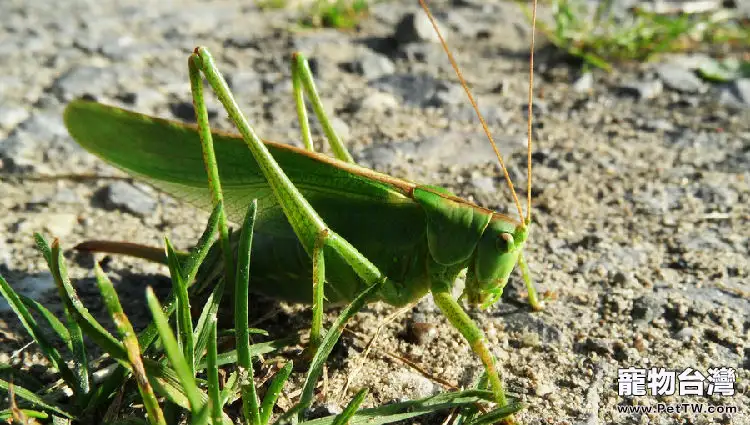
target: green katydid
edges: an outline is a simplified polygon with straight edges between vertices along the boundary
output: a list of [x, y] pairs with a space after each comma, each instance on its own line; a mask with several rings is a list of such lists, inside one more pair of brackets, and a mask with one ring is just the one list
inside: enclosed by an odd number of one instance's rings
[[[520, 216], [520, 221], [478, 206], [437, 187], [417, 184], [358, 166], [333, 129], [323, 109], [306, 59], [298, 53], [292, 56], [293, 89], [305, 150], [260, 139], [244, 118], [206, 48], [197, 47], [188, 62], [198, 127], [151, 117], [92, 102], [80, 100], [70, 103], [65, 112], [65, 123], [74, 139], [97, 156], [175, 197], [206, 209], [223, 200], [229, 218], [239, 223], [250, 200], [258, 200], [251, 269], [253, 291], [292, 302], [313, 302], [312, 345], [320, 341], [324, 292], [328, 303], [347, 302], [376, 282], [382, 283], [377, 298], [395, 306], [403, 306], [431, 292], [440, 310], [463, 335], [484, 364], [498, 404], [506, 404], [504, 388], [494, 358], [481, 331], [450, 293], [459, 272], [467, 270], [464, 295], [470, 303], [488, 306], [499, 299], [514, 267], [518, 264], [527, 288], [532, 309], [542, 309], [522, 253], [531, 221], [531, 110], [529, 114], [528, 200], [525, 216], [500, 154], [456, 64], [436, 25], [435, 29], [497, 155]], [[242, 136], [210, 130], [202, 92], [203, 76], [216, 94]], [[308, 96], [337, 159], [314, 152], [303, 95]], [[431, 21], [435, 23], [426, 5], [420, 0]], [[206, 183], [213, 184], [221, 189], [211, 191]], [[531, 67], [533, 76], [533, 34]], [[528, 99], [531, 108], [531, 80]]]

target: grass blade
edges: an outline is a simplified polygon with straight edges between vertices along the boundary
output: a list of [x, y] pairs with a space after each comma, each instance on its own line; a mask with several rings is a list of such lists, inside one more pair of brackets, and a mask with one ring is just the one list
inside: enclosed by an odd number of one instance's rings
[[65, 325], [53, 314], [45, 307], [38, 302], [21, 294], [18, 294], [21, 300], [27, 308], [35, 312], [41, 316], [55, 333], [59, 337], [65, 342], [67, 347], [72, 350], [70, 335]]
[[64, 381], [77, 393], [79, 390], [76, 377], [66, 364], [59, 352], [46, 338], [35, 320], [18, 295], [0, 274], [0, 292], [16, 315], [21, 323], [28, 333], [35, 341], [39, 346], [45, 356], [50, 362], [60, 373]]
[[[350, 418], [349, 425], [381, 425], [406, 420], [426, 414], [448, 409], [460, 407], [484, 401], [494, 401], [492, 391], [466, 390], [465, 391], [444, 393], [422, 399], [390, 404], [373, 408], [361, 409]], [[332, 425], [336, 417], [331, 416], [299, 423], [299, 425]], [[279, 425], [289, 423], [289, 415], [287, 413], [275, 423]]]
[[220, 399], [220, 393], [218, 372], [217, 359], [217, 326], [216, 317], [214, 314], [210, 319], [207, 356], [207, 368], [206, 372], [208, 380], [208, 390], [209, 404], [211, 411], [211, 420], [214, 425], [220, 425], [222, 422], [222, 405]]
[[20, 398], [27, 401], [48, 411], [64, 417], [71, 419], [75, 417], [60, 406], [46, 401], [34, 393], [24, 388], [3, 380], [0, 380], [0, 389], [3, 389], [10, 393], [12, 391], [16, 397]]
[[481, 416], [470, 422], [466, 425], [491, 425], [497, 423], [501, 420], [523, 409], [524, 405], [519, 402], [511, 402], [503, 406], [495, 409]]
[[[250, 356], [253, 357], [273, 352], [298, 342], [299, 338], [297, 337], [289, 337], [291, 338], [286, 338], [259, 343], [257, 343], [250, 345]], [[217, 361], [219, 366], [234, 363], [236, 363], [238, 358], [236, 350], [232, 350], [218, 355]], [[203, 362], [198, 363], [197, 370], [202, 370], [206, 368], [206, 364], [204, 360]]]
[[359, 391], [351, 401], [341, 413], [335, 417], [332, 425], [347, 425], [362, 403], [367, 395], [368, 391], [367, 388], [364, 388]]
[[88, 404], [83, 411], [83, 415], [82, 416], [101, 408], [102, 404], [114, 397], [116, 392], [124, 385], [130, 374], [130, 370], [124, 365], [121, 362], [103, 381], [97, 384], [89, 399]]
[[[17, 409], [21, 412], [28, 418], [45, 419], [49, 418], [48, 414], [44, 412], [25, 409]], [[7, 420], [13, 419], [13, 411], [10, 409], [0, 410], [0, 421], [5, 421], [8, 423], [14, 423]]]
[[127, 355], [124, 348], [117, 339], [112, 336], [107, 330], [102, 327], [88, 311], [78, 297], [68, 277], [62, 256], [62, 252], [59, 248], [59, 244], [56, 240], [53, 244], [52, 261], [50, 265], [54, 279], [59, 288], [61, 297], [67, 309], [69, 309], [76, 319], [76, 323], [104, 350], [114, 358], [121, 361], [127, 361]]
[[[475, 405], [468, 405], [461, 409], [456, 416], [454, 422], [457, 425], [463, 425], [475, 419], [480, 412], [479, 406], [474, 404]], [[479, 390], [489, 390], [489, 378], [486, 369], [472, 387]]]
[[[144, 351], [151, 346], [151, 345], [156, 339], [158, 335], [158, 330], [155, 323], [151, 322], [145, 329], [140, 332], [138, 339], [139, 344]], [[167, 318], [171, 317], [176, 308], [176, 298], [173, 290], [163, 305], [163, 312]]]
[[175, 337], [170, 328], [168, 320], [162, 311], [161, 305], [150, 287], [147, 290], [147, 303], [150, 309], [159, 332], [161, 340], [168, 358], [178, 376], [190, 405], [190, 409], [193, 415], [198, 415], [203, 410], [204, 404], [201, 399], [201, 393], [196, 384], [194, 375], [187, 362], [182, 356]]
[[[172, 403], [167, 403], [179, 406], [189, 411], [191, 408], [190, 402], [187, 396], [186, 391], [181, 384], [180, 379], [176, 372], [165, 365], [149, 358], [144, 358], [144, 365], [151, 384], [157, 393], [166, 397]], [[170, 417], [166, 412], [167, 408], [165, 406], [165, 417]]]
[[166, 249], [169, 268], [174, 290], [177, 300], [177, 342], [181, 350], [189, 368], [191, 375], [195, 377], [195, 363], [192, 319], [190, 309], [190, 302], [186, 283], [183, 272], [180, 266], [179, 258], [175, 252], [173, 247], [168, 238], [165, 238]]
[[190, 251], [187, 257], [182, 264], [182, 269], [185, 273], [185, 279], [189, 286], [205, 258], [211, 247], [217, 230], [219, 218], [223, 213], [223, 202], [219, 202], [214, 208], [209, 218], [205, 229], [195, 246]]
[[194, 357], [196, 362], [200, 362], [203, 358], [203, 354], [211, 338], [215, 339], [216, 335], [211, 337], [212, 323], [216, 321], [216, 317], [220, 304], [224, 289], [224, 280], [222, 279], [212, 292], [209, 297], [202, 311], [195, 329], [194, 334], [195, 345], [194, 350]]
[[281, 369], [277, 373], [272, 380], [268, 388], [260, 408], [260, 424], [265, 425], [269, 423], [273, 410], [273, 409], [280, 394], [293, 369], [293, 362], [290, 361]]
[[144, 368], [140, 349], [134, 329], [123, 311], [118, 297], [111, 282], [102, 270], [97, 262], [95, 268], [96, 280], [105, 303], [123, 340], [131, 367], [144, 405], [148, 414], [149, 421], [156, 425], [166, 425], [165, 419], [149, 381]]
[[224, 387], [221, 392], [220, 399], [222, 407], [229, 403], [233, 402], [237, 399], [239, 390], [239, 383], [237, 371], [233, 371], [230, 375], [226, 382]]
[[75, 368], [73, 370], [77, 376], [81, 391], [80, 397], [75, 398], [79, 402], [79, 407], [84, 407], [90, 394], [91, 389], [90, 384], [90, 373], [88, 365], [88, 358], [87, 353], [83, 339], [83, 333], [77, 321], [74, 313], [66, 309], [66, 320], [70, 337]]
[[312, 402], [314, 389], [318, 379], [322, 372], [323, 366], [326, 360], [344, 329], [346, 322], [364, 306], [367, 302], [380, 288], [385, 280], [380, 280], [367, 288], [358, 295], [340, 314], [332, 326], [326, 333], [320, 346], [314, 356], [304, 384], [302, 394], [299, 403], [302, 409], [309, 408]]
[[235, 281], [235, 335], [237, 348], [238, 368], [243, 405], [243, 411], [245, 419], [254, 425], [260, 425], [260, 414], [258, 397], [255, 389], [254, 374], [250, 352], [250, 338], [248, 330], [248, 314], [250, 267], [250, 261], [253, 231], [257, 208], [257, 201], [255, 198], [249, 205], [241, 231], [239, 245], [237, 253], [238, 258], [237, 271]]
[[[66, 323], [73, 355], [73, 360], [76, 366], [72, 371], [76, 378], [74, 385], [78, 388], [78, 397], [76, 397], [77, 402], [82, 403], [80, 407], [85, 405], [86, 397], [90, 391], [90, 380], [88, 366], [88, 360], [81, 330], [73, 312], [73, 307], [66, 304], [65, 309]], [[37, 244], [46, 259], [61, 298], [65, 298], [65, 282], [69, 283], [67, 272], [57, 238], [53, 243], [51, 250], [46, 241], [40, 234], [35, 234]]]
[[34, 392], [38, 392], [43, 389], [45, 389], [47, 385], [41, 381], [39, 376], [36, 376], [32, 370], [24, 371], [14, 367], [6, 363], [0, 362], [0, 378], [13, 383], [24, 387]]
[[130, 418], [125, 418], [116, 420], [110, 423], [109, 425], [140, 425], [149, 423], [142, 419], [138, 418], [128, 417]]
[[51, 250], [46, 240], [42, 235], [38, 233], [34, 233], [34, 237], [37, 250], [41, 252], [46, 261], [48, 265], [52, 263], [52, 255]]

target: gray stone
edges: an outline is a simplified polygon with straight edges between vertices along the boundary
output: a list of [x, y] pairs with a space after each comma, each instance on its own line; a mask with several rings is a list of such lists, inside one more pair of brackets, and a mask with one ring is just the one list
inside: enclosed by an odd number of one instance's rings
[[504, 317], [508, 329], [512, 331], [521, 332], [526, 332], [538, 335], [543, 342], [550, 344], [559, 344], [563, 336], [563, 331], [554, 324], [548, 323], [541, 317], [528, 312], [519, 312], [514, 314], [510, 314]]
[[678, 242], [685, 251], [700, 252], [718, 252], [731, 251], [731, 247], [720, 234], [713, 230], [707, 231], [680, 232], [675, 237], [676, 242]]
[[391, 144], [384, 144], [382, 145], [370, 146], [357, 154], [357, 163], [361, 163], [371, 168], [382, 170], [391, 165], [397, 161], [397, 148]]
[[640, 100], [646, 100], [655, 98], [663, 92], [663, 83], [659, 80], [648, 80], [646, 81], [634, 81], [628, 82], [620, 86], [619, 89], [620, 93], [626, 95], [633, 96]]
[[663, 60], [668, 64], [689, 70], [696, 70], [702, 67], [706, 63], [716, 61], [705, 53], [683, 53], [681, 54], [674, 54], [664, 57]]
[[402, 394], [409, 394], [414, 398], [425, 398], [436, 394], [442, 391], [440, 387], [427, 378], [412, 371], [404, 368], [390, 373], [385, 377], [392, 388], [399, 389]]
[[250, 71], [240, 71], [229, 74], [227, 77], [227, 82], [235, 97], [244, 101], [252, 101], [263, 94], [263, 76], [257, 73]]
[[77, 204], [81, 203], [81, 200], [77, 193], [70, 189], [66, 188], [59, 188], [49, 199], [50, 204]]
[[[195, 122], [196, 118], [194, 106], [192, 102], [186, 101], [182, 101], [178, 102], [170, 103], [170, 109], [172, 113], [175, 117], [188, 122]], [[218, 110], [210, 105], [207, 105], [206, 107], [209, 120], [215, 119], [218, 115]]]
[[400, 50], [409, 61], [429, 64], [438, 69], [449, 68], [450, 64], [442, 47], [439, 45], [433, 43], [423, 42], [411, 43], [400, 47]]
[[[511, 115], [501, 108], [495, 106], [489, 105], [479, 107], [481, 113], [488, 125], [495, 127], [505, 127], [510, 121]], [[479, 122], [476, 112], [471, 105], [462, 104], [464, 105], [457, 105], [448, 109], [447, 116], [452, 120], [463, 122]]]
[[590, 92], [593, 88], [594, 80], [592, 72], [586, 72], [582, 74], [573, 82], [572, 87], [574, 91], [581, 93]]
[[53, 237], [60, 238], [64, 238], [70, 234], [77, 223], [78, 218], [77, 214], [71, 213], [56, 213], [45, 215], [44, 224], [44, 228], [50, 232]]
[[132, 96], [132, 102], [137, 110], [146, 110], [153, 109], [154, 106], [164, 104], [166, 101], [165, 95], [160, 91], [149, 88], [145, 88], [141, 89], [138, 89], [131, 93], [127, 93], [120, 96]]
[[726, 85], [722, 86], [719, 90], [719, 101], [724, 104], [729, 106], [750, 107], [750, 78], [742, 78], [734, 81]]
[[259, 44], [258, 40], [254, 37], [248, 34], [239, 34], [231, 36], [225, 40], [224, 45], [226, 47], [231, 47], [241, 49], [248, 49], [250, 48], [257, 49]]
[[495, 193], [496, 189], [495, 183], [493, 178], [488, 176], [480, 175], [471, 175], [471, 185], [476, 188], [479, 192], [490, 193]]
[[672, 64], [663, 64], [656, 68], [657, 74], [666, 87], [682, 93], [699, 93], [705, 91], [706, 88], [702, 80], [691, 70], [687, 69], [684, 67]]
[[29, 116], [29, 112], [27, 108], [12, 106], [2, 105], [0, 108], [0, 128], [9, 130], [13, 128], [18, 124], [26, 120]]
[[337, 415], [342, 413], [343, 409], [339, 406], [335, 404], [330, 403], [326, 403], [307, 410], [305, 411], [304, 415], [306, 419], [310, 420], [323, 418]]
[[639, 7], [646, 11], [658, 14], [690, 14], [707, 13], [722, 8], [722, 0], [681, 0], [673, 1], [642, 1], [638, 2]]
[[100, 95], [108, 90], [114, 85], [115, 79], [111, 71], [103, 68], [91, 66], [78, 66], [69, 70], [60, 77], [54, 82], [53, 87], [58, 96], [62, 101], [67, 102], [83, 95], [91, 95], [95, 96]]
[[140, 190], [127, 183], [118, 181], [107, 186], [104, 191], [104, 203], [107, 208], [118, 209], [129, 212], [137, 216], [142, 217], [152, 214], [156, 207], [157, 203], [152, 197]]
[[670, 121], [662, 119], [655, 119], [651, 120], [647, 120], [644, 125], [643, 128], [650, 131], [671, 131], [675, 129], [674, 125]]
[[460, 85], [439, 80], [427, 75], [396, 74], [381, 77], [371, 82], [370, 86], [386, 92], [390, 92], [401, 98], [407, 105], [418, 107], [442, 107], [448, 105], [453, 105], [460, 104], [465, 102], [465, 95]]
[[[750, 18], [750, 2], [738, 0], [734, 2], [737, 14], [745, 18]], [[750, 362], [750, 350], [746, 349], [748, 354], [747, 356]]]
[[[549, 107], [547, 102], [543, 100], [539, 99], [534, 99], [532, 105], [532, 113], [535, 118], [541, 118], [549, 112]], [[528, 103], [524, 103], [521, 109], [523, 116], [523, 120], [526, 122], [528, 119]]]
[[397, 99], [392, 94], [378, 91], [377, 92], [371, 93], [367, 95], [356, 103], [355, 108], [361, 110], [366, 111], [381, 112], [398, 108], [399, 105]]
[[581, 344], [579, 346], [584, 352], [591, 353], [596, 353], [600, 355], [606, 355], [611, 356], [614, 352], [613, 348], [613, 344], [611, 340], [603, 338], [593, 338], [589, 337]]
[[683, 328], [674, 335], [674, 338], [683, 341], [689, 341], [694, 338], [694, 337], [696, 333], [695, 329], [691, 327], [686, 327], [684, 328]]
[[351, 136], [351, 132], [348, 124], [338, 117], [334, 116], [329, 120], [334, 131], [339, 137], [339, 138], [345, 142], [349, 140]]
[[349, 65], [350, 70], [360, 75], [369, 80], [377, 78], [387, 74], [392, 74], [395, 70], [395, 66], [389, 58], [381, 54], [372, 51], [368, 49], [361, 54], [352, 62]]
[[421, 345], [426, 345], [433, 341], [438, 334], [436, 325], [423, 313], [415, 312], [408, 320], [407, 325], [406, 340], [414, 344]]
[[637, 298], [633, 300], [633, 306], [631, 312], [631, 316], [636, 323], [643, 324], [651, 323], [655, 319], [663, 315], [663, 301], [655, 294], [653, 295], [648, 295]]
[[[423, 41], [438, 43], [439, 39], [430, 21], [424, 13], [415, 12], [406, 14], [401, 20], [396, 27], [394, 37], [397, 42], [402, 45], [417, 42], [425, 42]], [[442, 27], [438, 24], [444, 37], [445, 35]]]
[[439, 312], [439, 309], [435, 302], [433, 297], [431, 293], [429, 293], [421, 299], [415, 306], [413, 311], [416, 313], [427, 314], [431, 314]]
[[5, 170], [12, 172], [23, 172], [38, 171], [44, 161], [40, 151], [39, 139], [33, 136], [31, 133], [23, 131], [15, 131], [0, 144], [0, 162]]
[[739, 194], [734, 190], [724, 186], [707, 184], [705, 183], [697, 187], [694, 193], [694, 196], [704, 201], [706, 205], [727, 206], [736, 205], [739, 200]]
[[[11, 252], [10, 248], [3, 237], [0, 237], [0, 271], [3, 267], [10, 268], [11, 262]], [[0, 311], [2, 311], [2, 307], [0, 307]]]
[[440, 108], [448, 106], [458, 105], [462, 105], [467, 102], [466, 93], [462, 86], [458, 84], [445, 84], [434, 92], [432, 97], [427, 100], [424, 106]]
[[53, 205], [60, 204], [80, 204], [81, 200], [77, 194], [73, 190], [63, 187], [52, 193], [36, 196], [29, 202], [32, 204]]
[[628, 276], [624, 273], [621, 271], [615, 271], [610, 278], [610, 282], [615, 285], [624, 285], [628, 280]]
[[[56, 285], [52, 276], [49, 272], [43, 272], [41, 273], [27, 276], [17, 281], [11, 282], [13, 289], [18, 293], [38, 301], [44, 301], [44, 296], [52, 292], [56, 289]], [[5, 313], [11, 311], [10, 305], [7, 302], [4, 297], [0, 297], [0, 313]]]
[[103, 55], [115, 61], [128, 61], [144, 52], [144, 47], [138, 45], [134, 38], [129, 35], [114, 35], [105, 38], [99, 41], [100, 47], [99, 49]]
[[487, 30], [484, 25], [478, 25], [477, 19], [470, 19], [474, 16], [467, 16], [466, 14], [453, 13], [446, 15], [446, 21], [453, 31], [454, 31], [458, 34], [467, 38], [477, 38], [480, 33]]

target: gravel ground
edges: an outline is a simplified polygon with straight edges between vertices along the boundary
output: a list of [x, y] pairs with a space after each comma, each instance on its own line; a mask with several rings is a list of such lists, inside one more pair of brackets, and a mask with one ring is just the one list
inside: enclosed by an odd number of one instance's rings
[[[525, 424], [704, 424], [750, 424], [750, 265], [750, 79], [715, 86], [697, 79], [691, 68], [700, 55], [666, 56], [656, 63], [620, 67], [616, 72], [581, 75], [544, 47], [539, 54], [536, 83], [533, 205], [536, 223], [526, 252], [537, 286], [551, 297], [544, 312], [532, 313], [524, 302], [520, 279], [514, 277], [500, 305], [473, 315], [482, 325], [503, 368], [508, 388], [529, 406], [517, 416]], [[206, 45], [213, 53], [250, 121], [266, 139], [300, 144], [291, 95], [288, 58], [295, 49], [310, 57], [324, 102], [336, 117], [334, 122], [361, 163], [415, 181], [442, 185], [489, 208], [513, 213], [505, 185], [477, 123], [445, 57], [414, 5], [388, 1], [378, 3], [356, 31], [308, 30], [295, 26], [296, 10], [258, 10], [252, 3], [233, 0], [162, 2], [68, 0], [52, 7], [44, 1], [6, 0], [0, 3], [0, 210], [0, 270], [16, 288], [58, 310], [50, 276], [33, 247], [32, 231], [59, 237], [66, 248], [95, 237], [160, 245], [165, 235], [183, 249], [196, 240], [207, 215], [135, 182], [102, 178], [48, 178], [65, 174], [123, 176], [73, 144], [61, 121], [64, 103], [81, 95], [154, 115], [189, 120], [191, 112], [186, 60], [194, 45]], [[525, 121], [529, 28], [523, 14], [512, 3], [464, 1], [434, 4], [457, 58], [506, 157], [518, 188], [525, 187]], [[466, 344], [427, 300], [385, 327], [374, 352], [354, 379], [353, 388], [370, 387], [369, 404], [429, 395], [444, 388], [389, 355], [406, 357], [433, 375], [456, 386], [468, 385], [482, 370]], [[736, 370], [735, 396], [618, 396], [618, 367], [707, 370], [726, 366]], [[367, 339], [393, 308], [375, 303], [349, 324], [361, 336], [345, 335], [329, 369], [328, 400], [333, 403]], [[124, 298], [134, 300], [125, 310], [142, 319], [143, 286], [167, 287], [164, 268], [118, 257], [106, 266]], [[33, 347], [16, 352], [29, 341], [5, 304], [0, 304], [0, 362], [26, 365], [41, 362]], [[734, 405], [736, 414], [618, 413], [617, 405]], [[104, 312], [91, 276], [91, 258], [70, 253], [71, 272], [91, 309], [101, 317]], [[259, 324], [277, 334], [309, 327], [309, 309], [281, 304], [274, 317]], [[215, 101], [210, 102], [216, 126], [230, 125]], [[426, 327], [431, 329], [415, 342], [407, 329]]]

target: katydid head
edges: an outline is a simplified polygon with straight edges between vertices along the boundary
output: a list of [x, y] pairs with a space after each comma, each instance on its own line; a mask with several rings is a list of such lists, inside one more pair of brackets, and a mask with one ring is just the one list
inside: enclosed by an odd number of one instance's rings
[[495, 303], [501, 296], [510, 274], [518, 263], [529, 290], [529, 300], [536, 311], [543, 306], [537, 300], [522, 253], [524, 244], [528, 236], [531, 219], [532, 138], [533, 68], [537, 1], [533, 0], [531, 42], [529, 63], [528, 114], [527, 129], [528, 133], [527, 154], [527, 202], [525, 216], [522, 206], [500, 152], [473, 96], [425, 1], [419, 0], [432, 25], [449, 60], [467, 96], [496, 155], [499, 164], [512, 195], [520, 219], [520, 223], [498, 213], [493, 214], [482, 234], [469, 263], [464, 295], [473, 303], [486, 307]]
[[481, 236], [478, 242], [469, 265], [464, 293], [470, 303], [479, 305], [485, 309], [499, 300], [508, 281], [510, 275], [518, 262], [529, 233], [529, 228], [525, 223], [519, 224], [500, 214], [494, 214]]

